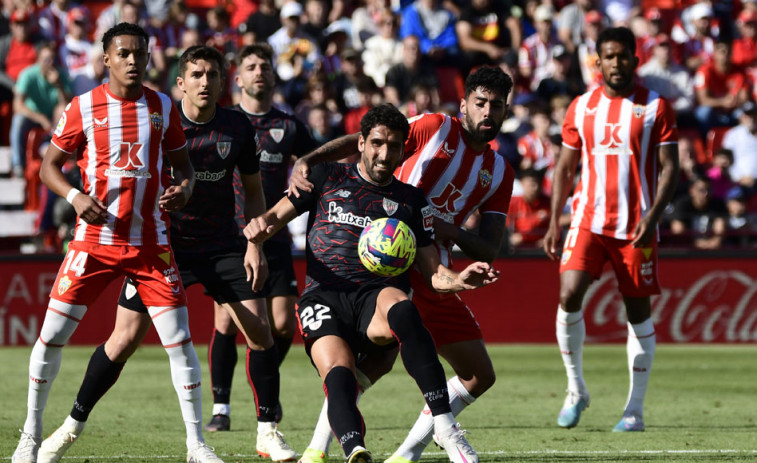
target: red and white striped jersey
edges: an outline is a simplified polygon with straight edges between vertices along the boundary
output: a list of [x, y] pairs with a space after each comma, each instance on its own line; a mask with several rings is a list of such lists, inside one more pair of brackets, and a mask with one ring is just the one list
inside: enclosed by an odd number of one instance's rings
[[52, 143], [62, 151], [72, 154], [78, 150], [77, 162], [82, 174], [84, 193], [97, 198], [108, 208], [108, 222], [104, 225], [91, 225], [78, 218], [74, 240], [107, 245], [131, 245], [168, 244], [168, 214], [158, 207], [158, 199], [170, 182], [164, 167], [164, 153], [182, 148], [186, 143], [178, 112], [167, 95], [144, 88], [141, 97], [135, 100], [119, 98], [110, 92], [106, 83], [91, 91], [74, 98], [62, 116], [54, 133]]
[[580, 180], [574, 195], [572, 227], [584, 228], [594, 233], [621, 239], [630, 239], [640, 219], [644, 217], [654, 203], [658, 177], [658, 165], [657, 148], [662, 145], [676, 143], [678, 138], [675, 114], [669, 102], [651, 90], [637, 86], [630, 96], [611, 98], [606, 95], [602, 87], [577, 97], [571, 104], [565, 117], [562, 134], [564, 147], [581, 151], [581, 166]]
[[405, 158], [393, 175], [400, 180], [423, 190], [429, 203], [434, 209], [434, 214], [446, 221], [460, 227], [477, 208], [482, 213], [508, 214], [514, 179], [514, 171], [504, 158], [496, 153], [490, 147], [479, 153], [466, 146], [461, 120], [441, 114], [424, 114], [410, 119], [410, 130], [405, 146]]

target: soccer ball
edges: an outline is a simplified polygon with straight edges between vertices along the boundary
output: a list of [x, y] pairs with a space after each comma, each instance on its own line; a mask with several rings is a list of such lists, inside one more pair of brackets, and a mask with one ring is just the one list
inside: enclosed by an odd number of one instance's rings
[[370, 271], [375, 274], [386, 277], [398, 276], [407, 270], [413, 262], [416, 252], [416, 239], [410, 227], [405, 223], [395, 218], [380, 218], [373, 221], [362, 232], [359, 239], [358, 248], [359, 257], [363, 265]]

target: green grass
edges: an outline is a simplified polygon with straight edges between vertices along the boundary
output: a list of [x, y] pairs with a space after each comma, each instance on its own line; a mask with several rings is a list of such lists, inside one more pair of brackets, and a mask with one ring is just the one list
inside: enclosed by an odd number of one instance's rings
[[[499, 379], [493, 388], [459, 417], [472, 445], [479, 451], [482, 462], [519, 461], [547, 462], [652, 461], [757, 461], [757, 346], [659, 345], [646, 405], [646, 433], [610, 433], [621, 414], [628, 388], [624, 345], [590, 345], [585, 350], [585, 371], [593, 402], [576, 429], [559, 429], [554, 422], [564, 397], [565, 378], [556, 346], [526, 345], [497, 345], [489, 348]], [[167, 358], [161, 348], [143, 347], [131, 358], [118, 383], [103, 399], [93, 413], [84, 434], [64, 457], [63, 462], [145, 462], [184, 461], [184, 430], [170, 378]], [[381, 463], [403, 439], [422, 406], [422, 397], [398, 361], [393, 371], [368, 392], [360, 404], [368, 428], [367, 445]], [[294, 346], [282, 369], [282, 399], [285, 415], [280, 427], [291, 446], [301, 453], [308, 444], [324, 396], [321, 385], [301, 346]], [[26, 411], [27, 364], [30, 348], [1, 348], [0, 353], [0, 386], [3, 392], [0, 419], [0, 461], [7, 461], [14, 450]], [[232, 432], [207, 434], [206, 439], [228, 463], [262, 461], [254, 452], [255, 425], [251, 391], [240, 363], [237, 368], [232, 399]], [[45, 433], [51, 432], [68, 414], [93, 347], [66, 347], [62, 368], [53, 388], [45, 415]], [[200, 346], [198, 353], [203, 362], [204, 412], [206, 421], [211, 409], [206, 346]], [[424, 456], [423, 463], [448, 461], [433, 445]], [[332, 445], [332, 461], [343, 461], [340, 450]]]

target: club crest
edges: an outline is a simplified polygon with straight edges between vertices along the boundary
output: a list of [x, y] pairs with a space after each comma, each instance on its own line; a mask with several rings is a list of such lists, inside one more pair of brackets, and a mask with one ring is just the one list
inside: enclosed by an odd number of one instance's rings
[[643, 117], [645, 110], [646, 109], [644, 105], [638, 105], [638, 104], [633, 106], [633, 113], [636, 118], [640, 118]]
[[271, 136], [276, 143], [280, 143], [283, 138], [285, 131], [283, 128], [270, 128], [269, 132]]
[[163, 119], [162, 115], [157, 112], [154, 112], [150, 114], [150, 121], [154, 129], [157, 131], [161, 130], [163, 123]]
[[222, 159], [224, 159], [229, 155], [231, 148], [231, 144], [230, 140], [225, 142], [217, 142], [216, 145], [218, 154], [220, 155]]
[[394, 201], [387, 198], [383, 198], [383, 207], [386, 212], [389, 216], [391, 216], [397, 211], [398, 207], [398, 203]]
[[479, 177], [480, 183], [482, 188], [487, 188], [491, 185], [492, 179], [493, 178], [491, 173], [487, 170], [483, 169], [479, 171]]
[[57, 290], [59, 295], [62, 295], [67, 292], [67, 290], [71, 287], [72, 283], [68, 276], [64, 276], [64, 277], [60, 279]]

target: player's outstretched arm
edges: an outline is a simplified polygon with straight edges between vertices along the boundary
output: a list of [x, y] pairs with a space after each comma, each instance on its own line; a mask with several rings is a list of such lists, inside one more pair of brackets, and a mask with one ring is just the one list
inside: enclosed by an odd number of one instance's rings
[[[255, 292], [262, 290], [264, 283], [268, 276], [269, 272], [267, 262], [262, 248], [262, 244], [256, 244], [249, 241], [244, 259], [244, 265], [247, 277], [247, 282], [252, 281], [252, 288]], [[245, 193], [245, 198], [244, 209], [245, 219], [249, 221], [254, 217], [261, 215], [265, 212], [265, 201], [260, 172], [253, 174], [241, 174], [240, 177]]]
[[548, 229], [543, 241], [543, 248], [548, 257], [552, 260], [557, 260], [557, 251], [560, 240], [561, 231], [560, 229], [559, 220], [568, 197], [573, 187], [573, 180], [579, 159], [580, 151], [569, 148], [563, 145], [559, 157], [554, 173], [553, 180], [553, 194], [551, 200], [551, 212]]
[[465, 255], [471, 259], [491, 263], [498, 255], [503, 243], [505, 235], [506, 218], [505, 214], [491, 213], [484, 213], [481, 218], [481, 222], [478, 228], [478, 234], [467, 231], [453, 224], [448, 223], [438, 218], [434, 220], [435, 235], [436, 239], [444, 241], [449, 240], [458, 245]]
[[265, 213], [251, 219], [244, 230], [244, 234], [248, 241], [257, 244], [261, 244], [298, 215], [297, 211], [291, 201], [285, 196], [275, 205]]
[[172, 173], [174, 184], [168, 187], [164, 192], [159, 199], [159, 206], [163, 209], [169, 212], [177, 211], [185, 206], [191, 196], [195, 181], [195, 174], [194, 169], [189, 158], [187, 145], [177, 150], [169, 151], [166, 154], [172, 168]]
[[661, 168], [656, 196], [653, 204], [646, 216], [642, 218], [636, 228], [632, 243], [632, 247], [639, 247], [648, 246], [654, 238], [656, 231], [657, 225], [667, 204], [672, 200], [676, 190], [680, 167], [677, 144], [673, 143], [658, 146], [658, 157]]
[[40, 179], [50, 190], [62, 197], [67, 199], [73, 206], [76, 212], [87, 224], [100, 225], [107, 223], [107, 207], [98, 199], [82, 193], [74, 188], [68, 181], [62, 172], [63, 166], [69, 158], [69, 154], [61, 150], [51, 143], [48, 148], [43, 160], [40, 170]]
[[298, 159], [294, 164], [290, 178], [288, 194], [299, 198], [299, 189], [310, 193], [313, 187], [312, 183], [308, 181], [308, 176], [310, 172], [310, 167], [319, 163], [338, 160], [354, 154], [358, 151], [358, 144], [359, 134], [355, 133], [338, 138], [323, 145], [312, 152]]
[[440, 258], [435, 246], [430, 245], [418, 249], [416, 262], [428, 285], [437, 292], [444, 293], [457, 292], [481, 287], [497, 281], [499, 272], [495, 270], [486, 262], [475, 262], [459, 273], [452, 270], [442, 265]]

